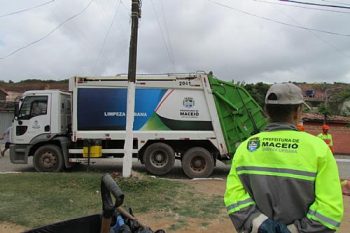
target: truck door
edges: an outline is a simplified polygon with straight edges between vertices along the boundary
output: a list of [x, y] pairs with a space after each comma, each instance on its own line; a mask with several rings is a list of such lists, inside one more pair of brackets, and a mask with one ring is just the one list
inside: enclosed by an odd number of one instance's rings
[[12, 136], [13, 143], [20, 144], [29, 144], [32, 139], [40, 135], [46, 134], [50, 134], [51, 130], [51, 119], [50, 114], [51, 104], [51, 94], [47, 94], [43, 95], [26, 96], [22, 102], [18, 115], [14, 121], [14, 128], [13, 132], [16, 134]]

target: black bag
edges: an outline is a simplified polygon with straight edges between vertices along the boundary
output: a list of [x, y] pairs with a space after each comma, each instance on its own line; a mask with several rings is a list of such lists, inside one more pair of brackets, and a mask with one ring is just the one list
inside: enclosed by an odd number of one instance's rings
[[[130, 227], [131, 231], [131, 233], [165, 233], [165, 231], [161, 229], [154, 232], [152, 229], [146, 226], [142, 226], [137, 220], [127, 219], [125, 219], [125, 223]], [[131, 208], [129, 208], [129, 211], [130, 215], [134, 216]]]

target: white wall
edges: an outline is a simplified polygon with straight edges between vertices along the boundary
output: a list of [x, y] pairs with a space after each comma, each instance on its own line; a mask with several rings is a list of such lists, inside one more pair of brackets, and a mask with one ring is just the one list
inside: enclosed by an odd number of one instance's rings
[[12, 112], [0, 112], [0, 134], [6, 130], [12, 123], [13, 117], [14, 117], [14, 113]]

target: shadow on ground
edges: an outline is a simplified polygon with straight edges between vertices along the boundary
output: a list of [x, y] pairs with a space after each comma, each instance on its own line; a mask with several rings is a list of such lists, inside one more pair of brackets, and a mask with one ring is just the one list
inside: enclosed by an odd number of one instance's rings
[[[94, 172], [107, 173], [116, 171], [117, 172], [122, 173], [122, 160], [116, 164], [99, 163], [93, 164], [88, 167], [88, 165], [84, 164], [80, 164], [73, 168], [68, 171], [70, 172], [82, 172], [89, 171]], [[184, 173], [181, 166], [180, 162], [177, 161], [173, 169], [167, 174], [162, 176], [163, 178], [176, 179], [188, 179], [188, 178]], [[214, 170], [210, 178], [221, 178], [225, 179], [226, 177], [229, 172], [230, 167], [227, 165], [223, 164], [220, 162], [218, 162], [218, 165]], [[147, 172], [144, 166], [139, 162], [133, 162], [133, 171], [139, 172], [142, 173], [147, 173]]]

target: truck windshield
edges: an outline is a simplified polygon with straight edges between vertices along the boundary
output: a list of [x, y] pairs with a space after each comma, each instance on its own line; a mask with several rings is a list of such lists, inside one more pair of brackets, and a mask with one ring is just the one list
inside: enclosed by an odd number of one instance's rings
[[27, 96], [23, 101], [18, 115], [18, 119], [29, 119], [36, 116], [42, 115], [46, 115], [47, 113], [47, 107], [48, 97], [46, 96]]

